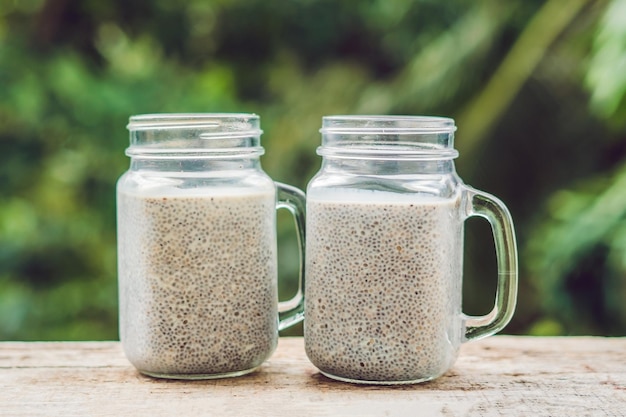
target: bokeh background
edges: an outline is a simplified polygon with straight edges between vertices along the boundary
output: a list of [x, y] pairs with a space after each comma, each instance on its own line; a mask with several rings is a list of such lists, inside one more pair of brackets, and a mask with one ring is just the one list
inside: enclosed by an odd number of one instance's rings
[[[414, 114], [451, 116], [457, 120], [458, 173], [467, 183], [498, 196], [509, 206], [516, 225], [520, 255], [520, 291], [516, 315], [504, 333], [626, 335], [626, 0], [483, 0], [474, 2], [462, 0], [188, 0], [0, 0], [0, 340], [117, 339], [115, 181], [128, 168], [126, 123], [131, 114], [162, 112], [255, 112], [262, 118], [265, 170], [275, 179], [304, 188], [319, 167], [320, 117], [331, 114]], [[464, 307], [469, 314], [483, 314], [491, 308], [495, 286], [495, 264], [489, 226], [479, 220], [470, 220], [466, 232]], [[294, 290], [298, 256], [290, 216], [280, 213], [281, 296], [286, 299]]]

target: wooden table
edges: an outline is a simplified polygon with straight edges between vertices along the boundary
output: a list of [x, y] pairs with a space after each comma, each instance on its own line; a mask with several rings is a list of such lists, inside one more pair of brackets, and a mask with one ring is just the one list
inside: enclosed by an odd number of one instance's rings
[[274, 355], [258, 372], [240, 378], [206, 381], [169, 381], [141, 376], [126, 360], [118, 342], [0, 342], [0, 416], [209, 416], [416, 416], [626, 416], [626, 338], [601, 338], [585, 337], [545, 338], [497, 336], [482, 341], [465, 344], [454, 368], [438, 380], [420, 385], [388, 387], [382, 386], [362, 386], [336, 382], [319, 374], [306, 358], [302, 338], [282, 338]]

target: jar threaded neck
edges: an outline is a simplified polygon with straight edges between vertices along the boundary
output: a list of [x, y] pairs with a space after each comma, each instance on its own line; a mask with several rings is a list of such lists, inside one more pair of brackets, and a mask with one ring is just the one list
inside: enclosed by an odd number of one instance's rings
[[259, 116], [252, 114], [209, 113], [175, 113], [171, 114], [152, 114], [138, 115], [130, 117], [127, 127], [130, 133], [130, 144], [125, 153], [134, 158], [199, 158], [206, 157], [217, 158], [244, 157], [248, 155], [252, 157], [262, 155], [264, 151], [260, 141], [261, 130]]
[[454, 134], [456, 127], [453, 119], [442, 117], [420, 116], [325, 116], [323, 120], [323, 124], [320, 130], [322, 134], [322, 144], [317, 151], [320, 156], [329, 157], [365, 159], [396, 159], [425, 160], [454, 159], [459, 155], [454, 146]]

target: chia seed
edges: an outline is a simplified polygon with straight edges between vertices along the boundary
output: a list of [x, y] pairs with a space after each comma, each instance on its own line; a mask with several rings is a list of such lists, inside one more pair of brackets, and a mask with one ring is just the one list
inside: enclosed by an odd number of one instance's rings
[[312, 363], [328, 376], [353, 382], [410, 383], [432, 379], [444, 373], [454, 363], [462, 337], [461, 307], [462, 225], [458, 215], [458, 200], [428, 198], [384, 192], [345, 190], [309, 192], [307, 205], [306, 288], [304, 333], [306, 352]]
[[120, 320], [120, 336], [127, 357], [140, 371], [149, 375], [179, 378], [200, 378], [252, 371], [269, 357], [277, 344], [277, 316], [275, 198], [273, 192], [254, 192], [250, 194], [225, 193], [206, 196], [177, 194], [162, 196], [133, 195], [121, 192], [118, 197], [118, 237]]

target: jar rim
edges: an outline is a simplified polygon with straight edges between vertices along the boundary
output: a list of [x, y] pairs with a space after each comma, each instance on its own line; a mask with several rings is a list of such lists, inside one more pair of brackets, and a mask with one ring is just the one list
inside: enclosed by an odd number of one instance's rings
[[420, 116], [398, 115], [334, 115], [323, 117], [322, 123], [321, 134], [349, 134], [353, 133], [388, 134], [416, 134], [425, 133], [429, 134], [442, 133], [453, 133], [457, 129], [453, 118], [438, 116]]
[[263, 132], [260, 128], [260, 117], [253, 113], [150, 113], [130, 116], [127, 128], [131, 132], [135, 131], [152, 130], [157, 129], [161, 130], [176, 129], [199, 129], [220, 130], [223, 135], [225, 131], [244, 136], [260, 136]]

